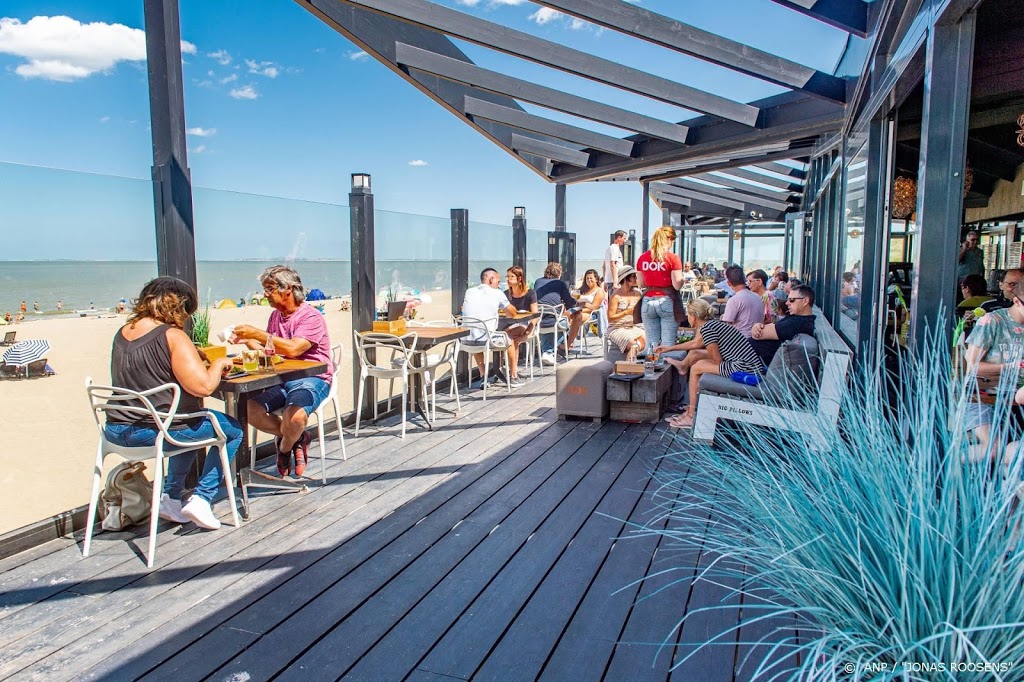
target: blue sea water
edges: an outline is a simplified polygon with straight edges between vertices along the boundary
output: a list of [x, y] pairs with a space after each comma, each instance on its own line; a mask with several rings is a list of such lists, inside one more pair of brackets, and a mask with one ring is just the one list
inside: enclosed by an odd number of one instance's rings
[[[0, 261], [0, 317], [6, 310], [16, 314], [23, 299], [31, 312], [36, 301], [41, 311], [54, 312], [57, 301], [61, 301], [65, 312], [88, 309], [91, 305], [101, 309], [113, 308], [121, 298], [133, 299], [147, 281], [157, 275], [156, 261]], [[258, 279], [261, 271], [277, 262], [247, 260], [243, 261], [199, 261], [196, 266], [200, 301], [215, 303], [225, 298], [236, 300], [242, 297], [249, 298], [261, 289]], [[379, 260], [376, 264], [376, 281], [378, 289], [391, 285], [427, 291], [451, 288], [451, 268], [449, 260]], [[329, 296], [349, 294], [350, 290], [351, 262], [347, 260], [296, 260], [288, 264], [297, 270], [307, 288], [319, 288]], [[470, 261], [471, 278], [485, 267], [495, 267], [502, 271], [508, 264], [479, 261]], [[531, 280], [541, 275], [545, 263], [530, 261], [528, 276]], [[595, 267], [594, 262], [581, 260], [576, 267], [580, 276], [587, 267]]]

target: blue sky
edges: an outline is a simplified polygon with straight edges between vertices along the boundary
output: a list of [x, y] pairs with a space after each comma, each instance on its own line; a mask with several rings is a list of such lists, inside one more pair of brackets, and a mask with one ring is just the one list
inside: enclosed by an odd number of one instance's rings
[[[348, 214], [326, 205], [346, 202], [351, 171], [372, 173], [377, 209], [437, 216], [437, 221], [417, 220], [418, 229], [446, 229], [449, 208], [468, 208], [473, 221], [508, 226], [514, 205], [526, 205], [529, 228], [547, 230], [553, 226], [554, 187], [382, 66], [296, 4], [279, 0], [181, 0], [185, 93], [191, 169], [196, 193], [197, 247], [201, 258], [259, 256], [271, 239], [287, 243], [279, 253], [295, 248], [294, 233], [306, 232], [302, 256], [337, 256], [344, 247], [333, 230]], [[144, 49], [140, 60], [141, 0], [83, 0], [58, 2], [6, 0], [0, 8], [0, 163], [0, 226], [30, 227], [8, 243], [0, 258], [152, 258], [151, 149]], [[549, 13], [524, 0], [436, 0], [440, 3], [744, 102], [779, 92], [775, 86]], [[845, 44], [846, 34], [765, 0], [641, 0], [644, 7], [814, 67], [831, 72]], [[638, 183], [590, 183], [567, 188], [568, 229], [577, 232], [580, 257], [599, 255], [614, 229], [640, 227], [642, 194]], [[671, 120], [687, 118], [685, 111], [460, 42], [460, 47], [480, 65]], [[620, 136], [624, 133], [528, 106], [535, 113]], [[27, 168], [22, 165], [79, 171], [93, 175]]]

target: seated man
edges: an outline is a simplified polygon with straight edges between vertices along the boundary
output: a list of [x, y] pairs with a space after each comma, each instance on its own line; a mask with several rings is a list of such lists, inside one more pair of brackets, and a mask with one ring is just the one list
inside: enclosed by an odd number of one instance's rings
[[751, 330], [754, 325], [765, 321], [765, 307], [761, 297], [750, 290], [746, 288], [746, 277], [742, 269], [737, 266], [730, 266], [726, 271], [726, 281], [733, 292], [726, 305], [720, 320], [733, 327], [749, 340], [751, 336]]
[[[1024, 282], [1018, 282], [1011, 291], [1011, 307], [987, 313], [979, 319], [967, 340], [966, 358], [968, 371], [978, 377], [980, 385], [996, 386], [1003, 371], [1019, 371], [1019, 364], [1024, 357], [1024, 342], [1019, 331], [1024, 322]], [[988, 448], [993, 412], [992, 406], [973, 402], [965, 414], [965, 428], [979, 440], [977, 447], [972, 449], [972, 459], [985, 459], [989, 457]]]
[[781, 318], [775, 324], [756, 324], [752, 329], [751, 345], [766, 366], [771, 364], [772, 359], [783, 341], [790, 340], [801, 333], [813, 336], [815, 323], [812, 309], [815, 299], [813, 289], [806, 285], [800, 285], [792, 288], [787, 299], [789, 314]]
[[[308, 448], [312, 437], [305, 431], [309, 415], [327, 398], [334, 370], [331, 354], [331, 345], [324, 316], [305, 302], [306, 291], [297, 272], [285, 265], [268, 267], [260, 277], [264, 295], [273, 309], [265, 331], [249, 325], [239, 325], [234, 328], [233, 343], [241, 342], [251, 349], [261, 349], [271, 344], [282, 357], [327, 363], [328, 369], [324, 374], [294, 380], [271, 388], [251, 398], [246, 406], [249, 423], [261, 431], [274, 435], [277, 449], [277, 467], [281, 476], [291, 474], [293, 457], [295, 475], [302, 476], [308, 462]], [[272, 414], [283, 409], [282, 416]]]
[[999, 292], [997, 297], [981, 304], [981, 308], [987, 312], [1004, 308], [1008, 308], [1012, 306], [1012, 291], [1015, 285], [1024, 278], [1024, 270], [1018, 269], [1008, 269], [1003, 274], [998, 284]]
[[[544, 276], [536, 280], [534, 288], [540, 305], [556, 306], [561, 304], [565, 306], [564, 318], [556, 321], [549, 314], [541, 317], [541, 327], [549, 329], [556, 325], [561, 329], [567, 330], [567, 345], [558, 349], [559, 354], [565, 358], [585, 320], [570, 292], [568, 285], [561, 280], [562, 268], [558, 262], [550, 262], [545, 269]], [[555, 365], [554, 348], [555, 334], [542, 334], [542, 362], [547, 365]]]
[[[490, 334], [492, 348], [499, 350], [507, 350], [510, 344], [509, 338], [505, 333], [497, 331], [497, 316], [500, 309], [511, 315], [515, 315], [517, 311], [516, 307], [510, 303], [506, 295], [499, 289], [500, 277], [494, 268], [486, 268], [481, 272], [479, 285], [467, 290], [463, 301], [462, 310], [465, 317], [474, 318], [482, 322], [485, 328], [473, 327], [465, 342], [482, 344]], [[485, 375], [484, 354], [475, 352], [472, 356], [481, 375], [481, 389], [486, 385], [487, 379]], [[500, 379], [508, 384], [511, 378], [504, 376], [499, 367], [497, 372]]]

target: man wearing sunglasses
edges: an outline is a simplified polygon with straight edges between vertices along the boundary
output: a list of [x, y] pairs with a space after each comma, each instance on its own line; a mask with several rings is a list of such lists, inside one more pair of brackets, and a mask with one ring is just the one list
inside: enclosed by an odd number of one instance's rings
[[814, 316], [812, 310], [814, 302], [814, 293], [812, 287], [805, 285], [791, 287], [786, 300], [789, 314], [773, 324], [755, 324], [752, 329], [751, 345], [765, 365], [770, 365], [773, 357], [783, 341], [790, 340], [800, 333], [814, 335]]

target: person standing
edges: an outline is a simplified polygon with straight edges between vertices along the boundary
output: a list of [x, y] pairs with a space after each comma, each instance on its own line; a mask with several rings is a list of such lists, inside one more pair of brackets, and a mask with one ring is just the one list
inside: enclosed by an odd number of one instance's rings
[[[265, 331], [249, 325], [237, 325], [231, 343], [244, 343], [248, 348], [257, 350], [271, 345], [282, 357], [326, 363], [327, 373], [295, 380], [271, 388], [249, 399], [246, 406], [249, 423], [261, 431], [275, 436], [278, 472], [283, 476], [291, 474], [293, 457], [295, 475], [300, 476], [305, 472], [311, 435], [305, 431], [309, 415], [327, 398], [334, 372], [329, 335], [324, 315], [305, 302], [306, 291], [297, 272], [286, 266], [278, 265], [267, 268], [260, 277], [264, 295], [273, 309]], [[282, 409], [281, 417], [274, 413]]]
[[671, 249], [675, 241], [675, 230], [667, 225], [657, 229], [651, 239], [651, 248], [637, 259], [638, 280], [641, 286], [645, 288], [640, 314], [649, 348], [653, 350], [658, 345], [674, 343], [679, 325], [685, 318], [685, 311], [678, 291], [684, 280], [682, 261]]
[[606, 288], [609, 294], [613, 291], [618, 280], [618, 271], [622, 267], [623, 259], [621, 248], [625, 242], [628, 234], [623, 230], [619, 230], [614, 233], [612, 242], [606, 250], [604, 255], [603, 276], [603, 280]]
[[958, 258], [957, 277], [958, 282], [960, 282], [969, 275], [974, 274], [984, 277], [984, 253], [978, 246], [980, 238], [979, 233], [975, 230], [970, 230], [967, 234], [964, 242], [962, 243]]

